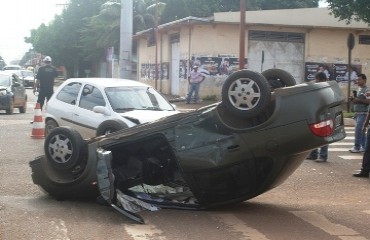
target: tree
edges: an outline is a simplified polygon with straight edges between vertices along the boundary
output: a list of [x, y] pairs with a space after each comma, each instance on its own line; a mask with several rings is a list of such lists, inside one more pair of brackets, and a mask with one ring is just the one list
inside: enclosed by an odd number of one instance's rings
[[363, 21], [370, 24], [370, 8], [369, 1], [367, 0], [350, 0], [352, 1], [344, 0], [326, 0], [327, 4], [328, 2], [328, 7], [334, 15], [336, 17], [340, 19], [341, 20], [346, 20], [348, 24], [352, 21]]
[[80, 66], [85, 67], [91, 63], [84, 61], [84, 54], [80, 44], [81, 33], [85, 23], [91, 17], [99, 14], [100, 8], [106, 1], [104, 0], [71, 0], [66, 8], [61, 15], [55, 17], [53, 21], [47, 26], [43, 24], [36, 29], [31, 30], [31, 35], [29, 38], [25, 38], [25, 41], [32, 44], [34, 50], [42, 54], [52, 56], [54, 65], [64, 65], [68, 72], [69, 76], [81, 76]]

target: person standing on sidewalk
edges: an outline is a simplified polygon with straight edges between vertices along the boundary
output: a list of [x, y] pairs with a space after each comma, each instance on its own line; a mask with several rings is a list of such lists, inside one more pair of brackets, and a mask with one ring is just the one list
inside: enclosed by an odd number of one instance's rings
[[51, 57], [50, 56], [46, 56], [43, 61], [45, 65], [39, 68], [36, 77], [36, 79], [33, 90], [34, 93], [39, 92], [37, 101], [40, 105], [41, 110], [43, 106], [46, 98], [47, 102], [51, 97], [54, 91], [54, 83], [55, 79], [58, 75], [58, 73], [55, 67], [51, 65], [52, 61]]
[[195, 104], [199, 102], [199, 94], [200, 84], [204, 81], [205, 77], [198, 70], [198, 66], [196, 65], [193, 66], [193, 70], [194, 71], [190, 72], [188, 79], [189, 85], [190, 85], [188, 94], [186, 100], [186, 104], [189, 104], [191, 100], [193, 93], [194, 93]]
[[[315, 162], [327, 162], [328, 156], [328, 144], [317, 149], [312, 150], [310, 154], [306, 159], [309, 160], [315, 160]], [[328, 80], [326, 75], [325, 72], [317, 72], [315, 76], [315, 81], [318, 82], [324, 82]]]
[[[370, 129], [368, 129], [369, 124], [370, 118], [370, 106], [368, 107], [368, 111], [362, 130], [364, 132], [366, 132], [366, 128], [367, 130], [366, 144], [365, 150], [362, 161], [362, 166], [358, 173], [354, 173], [353, 176], [356, 177], [360, 177], [367, 178], [369, 177], [370, 169]], [[368, 91], [366, 95], [369, 99], [370, 96], [370, 94]]]
[[353, 111], [355, 114], [354, 118], [356, 123], [355, 128], [355, 135], [354, 146], [348, 151], [355, 153], [364, 152], [365, 150], [366, 135], [363, 129], [364, 123], [367, 115], [369, 103], [370, 103], [370, 99], [367, 99], [366, 94], [369, 90], [366, 84], [367, 78], [365, 74], [359, 74], [356, 80], [359, 87], [357, 91], [356, 96], [351, 96], [349, 100], [352, 102]]

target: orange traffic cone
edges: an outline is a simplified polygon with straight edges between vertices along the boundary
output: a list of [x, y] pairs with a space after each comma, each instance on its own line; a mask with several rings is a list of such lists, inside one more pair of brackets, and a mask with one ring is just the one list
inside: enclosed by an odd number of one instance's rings
[[42, 117], [42, 113], [40, 105], [40, 103], [37, 103], [35, 108], [34, 111], [35, 113], [34, 117], [32, 133], [31, 138], [37, 139], [41, 139], [45, 137], [44, 132], [44, 125]]

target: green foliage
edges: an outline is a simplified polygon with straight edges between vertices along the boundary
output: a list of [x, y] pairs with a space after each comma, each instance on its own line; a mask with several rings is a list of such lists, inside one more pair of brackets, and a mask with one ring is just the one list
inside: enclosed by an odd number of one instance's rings
[[331, 10], [335, 17], [337, 17], [341, 20], [346, 20], [348, 24], [352, 21], [359, 21], [361, 20], [365, 22], [370, 24], [370, 9], [369, 0], [355, 0], [357, 1], [351, 0], [352, 1], [346, 0], [327, 0], [328, 5], [330, 10]]
[[[34, 51], [42, 54], [51, 56], [53, 59], [53, 64], [57, 66], [64, 65], [69, 73], [84, 72], [79, 70], [79, 66], [91, 62], [98, 62], [105, 54], [105, 49], [113, 46], [117, 54], [119, 50], [121, 0], [70, 0], [68, 5], [64, 10], [61, 15], [57, 16], [48, 25], [42, 24], [36, 29], [32, 29], [30, 37], [25, 37], [25, 42], [32, 44]], [[156, 16], [160, 24], [190, 16], [199, 17], [210, 17], [215, 12], [239, 11], [240, 7], [240, 0], [133, 0], [133, 32], [149, 29], [155, 26]], [[318, 7], [318, 0], [251, 0], [247, 2], [247, 10], [314, 7]]]

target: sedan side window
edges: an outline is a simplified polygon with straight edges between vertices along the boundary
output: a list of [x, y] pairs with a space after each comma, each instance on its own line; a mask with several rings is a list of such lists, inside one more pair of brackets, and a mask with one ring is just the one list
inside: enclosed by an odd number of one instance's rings
[[59, 100], [69, 104], [75, 105], [77, 101], [78, 94], [80, 90], [81, 86], [81, 83], [79, 83], [73, 82], [63, 87], [56, 97]]
[[90, 110], [92, 111], [95, 106], [105, 106], [106, 104], [103, 96], [99, 89], [98, 89], [93, 86], [87, 84], [87, 85], [84, 86], [80, 100], [79, 105], [79, 107]]

